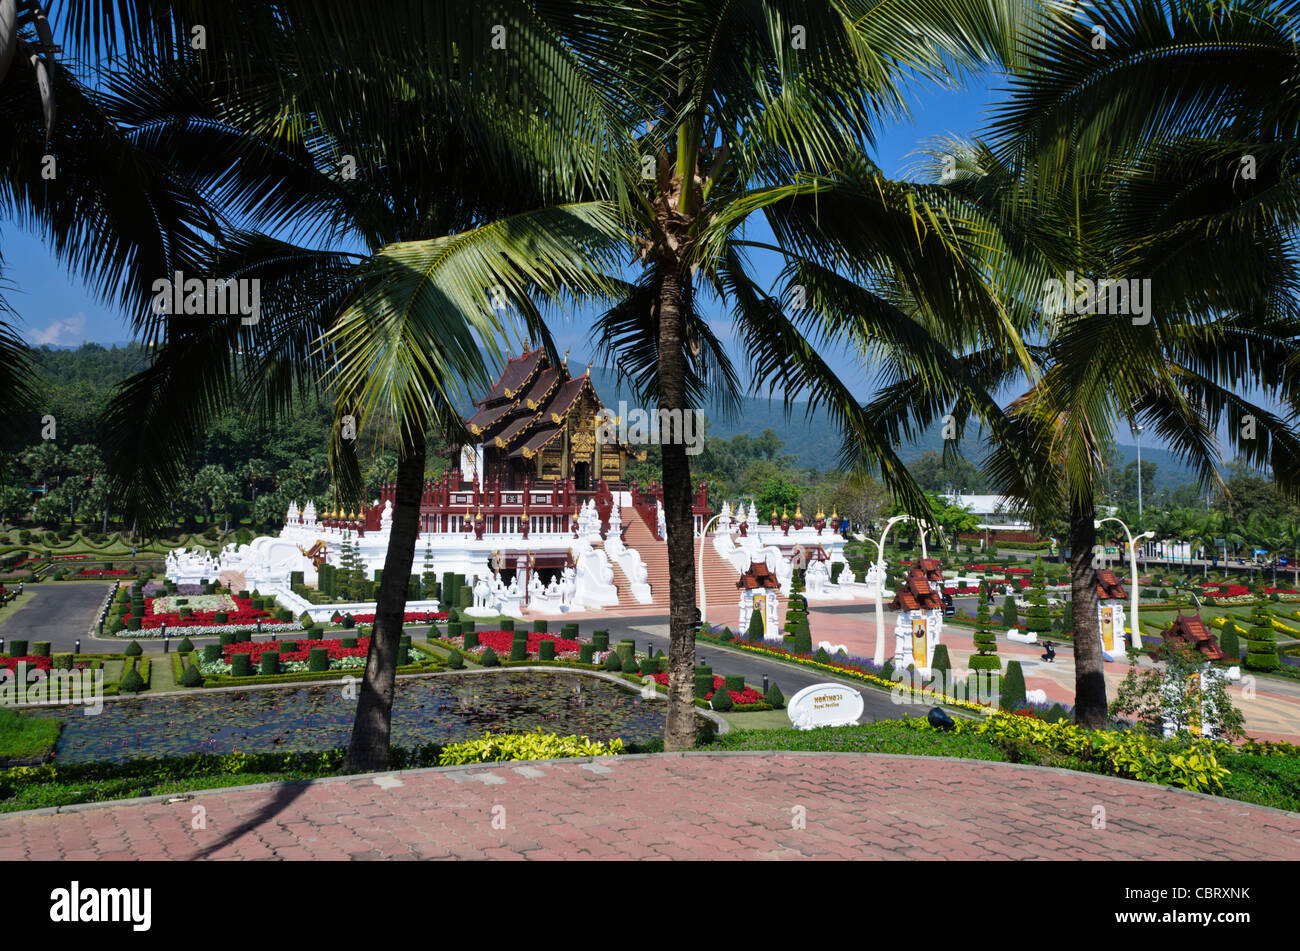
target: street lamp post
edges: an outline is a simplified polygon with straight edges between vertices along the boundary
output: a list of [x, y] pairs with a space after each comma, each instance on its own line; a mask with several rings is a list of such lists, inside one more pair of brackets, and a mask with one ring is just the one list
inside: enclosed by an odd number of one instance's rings
[[912, 519], [911, 515], [898, 515], [890, 519], [882, 531], [878, 547], [878, 558], [877, 562], [878, 580], [875, 602], [877, 631], [875, 648], [873, 660], [876, 667], [881, 667], [885, 660], [884, 650], [885, 638], [884, 631], [883, 586], [885, 581], [884, 558], [884, 549], [887, 536], [891, 528], [898, 522]]
[[1126, 523], [1115, 517], [1107, 517], [1102, 519], [1094, 521], [1094, 527], [1098, 530], [1103, 522], [1114, 521], [1122, 526], [1128, 539], [1129, 555], [1131, 570], [1131, 610], [1130, 614], [1131, 642], [1134, 647], [1139, 649], [1142, 645], [1138, 624], [1138, 606], [1139, 596], [1136, 554], [1136, 545], [1139, 540], [1154, 538], [1155, 532], [1148, 531], [1134, 537]]
[[1143, 511], [1143, 502], [1142, 487], [1143, 477], [1141, 459], [1141, 437], [1144, 427], [1140, 424], [1134, 423], [1134, 431], [1136, 435], [1137, 459], [1137, 480], [1138, 498], [1139, 518], [1141, 519]]

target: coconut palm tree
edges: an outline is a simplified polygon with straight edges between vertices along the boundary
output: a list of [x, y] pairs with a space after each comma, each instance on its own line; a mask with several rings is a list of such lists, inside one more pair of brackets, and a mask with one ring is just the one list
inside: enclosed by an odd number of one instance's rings
[[[726, 411], [739, 393], [739, 378], [699, 307], [705, 294], [724, 302], [759, 385], [791, 402], [802, 395], [827, 408], [847, 433], [853, 464], [877, 464], [886, 481], [922, 510], [926, 503], [884, 436], [864, 425], [860, 405], [820, 355], [819, 349], [894, 320], [902, 314], [861, 283], [852, 299], [868, 308], [855, 316], [827, 278], [816, 298], [795, 279], [820, 267], [829, 274], [849, 244], [863, 269], [889, 275], [957, 326], [971, 319], [974, 333], [1006, 332], [994, 310], [973, 304], [963, 316], [954, 304], [980, 294], [947, 254], [941, 222], [923, 220], [911, 191], [888, 182], [861, 155], [879, 125], [901, 113], [906, 83], [915, 78], [948, 81], [969, 63], [1017, 62], [1024, 55], [1020, 29], [1038, 14], [1036, 5], [995, 0], [974, 5], [943, 0], [908, 0], [887, 4], [846, 0], [742, 0], [727, 4], [690, 0], [667, 4], [639, 0], [616, 7], [587, 3], [566, 33], [592, 66], [600, 83], [619, 90], [639, 118], [637, 181], [626, 189], [624, 209], [643, 270], [597, 326], [597, 337], [643, 401], [674, 413], [701, 408], [707, 394]], [[693, 697], [695, 578], [690, 460], [682, 440], [662, 446], [662, 475], [669, 561], [670, 647], [666, 749], [679, 751], [695, 744]], [[754, 278], [751, 257], [757, 251], [781, 256], [785, 294], [773, 293]], [[754, 241], [744, 230], [747, 222], [765, 217], [777, 242]], [[906, 347], [911, 341], [896, 328], [888, 342]], [[837, 316], [821, 316], [833, 300]]]
[[[219, 408], [242, 403], [272, 415], [287, 409], [298, 391], [324, 386], [336, 402], [332, 459], [336, 481], [354, 501], [361, 483], [349, 430], [396, 432], [396, 500], [376, 618], [345, 769], [381, 769], [387, 765], [396, 660], [416, 535], [428, 433], [464, 436], [457, 408], [489, 380], [485, 358], [499, 360], [502, 341], [527, 334], [554, 352], [540, 309], [544, 300], [594, 292], [626, 252], [620, 226], [602, 180], [619, 159], [618, 118], [541, 15], [542, 4], [508, 1], [468, 9], [453, 3], [411, 5], [378, 18], [301, 3], [259, 4], [227, 35], [207, 23], [209, 43], [221, 38], [221, 57], [182, 57], [109, 77], [111, 110], [157, 155], [168, 155], [191, 183], [225, 212], [223, 226], [197, 274], [261, 281], [261, 318], [254, 323], [145, 314], [136, 323], [142, 337], [162, 341], [151, 366], [126, 384], [106, 416], [113, 482], [125, 510], [160, 519], [196, 439]], [[490, 45], [498, 27], [516, 56], [504, 57]], [[269, 232], [306, 234], [302, 244]], [[182, 9], [177, 30], [196, 22]]]
[[[35, 0], [0, 0], [0, 127], [6, 131], [0, 146], [0, 210], [44, 239], [58, 261], [79, 274], [104, 302], [134, 311], [146, 309], [152, 276], [191, 266], [216, 220], [199, 196], [169, 169], [166, 162], [145, 152], [104, 111], [98, 94], [65, 66], [43, 6]], [[9, 326], [13, 305], [6, 302], [0, 285], [0, 398], [4, 402], [0, 428], [22, 427], [27, 438], [34, 404], [33, 370], [25, 345]]]
[[[1193, 49], [1185, 58], [1233, 57], [1254, 36], [1268, 31], [1272, 50], [1287, 48], [1286, 68], [1295, 71], [1286, 16], [1232, 17], [1224, 7], [1128, 0], [1105, 7], [1108, 41], [1127, 51], [1122, 67], [1095, 47], [1089, 12], [1081, 12], [1047, 35], [1033, 65], [1015, 78], [1011, 100], [992, 124], [996, 149], [945, 141], [937, 151], [956, 156], [958, 173], [948, 187], [987, 213], [992, 238], [978, 252], [1005, 288], [1009, 304], [1040, 313], [1039, 375], [1007, 409], [1019, 443], [996, 443], [987, 463], [992, 482], [1040, 512], [1069, 511], [1075, 608], [1076, 717], [1087, 726], [1104, 726], [1106, 714], [1091, 565], [1099, 465], [1113, 427], [1139, 420], [1196, 468], [1204, 485], [1218, 481], [1219, 439], [1256, 464], [1272, 461], [1274, 473], [1294, 491], [1300, 466], [1300, 437], [1291, 421], [1239, 392], [1256, 383], [1293, 414], [1297, 406], [1296, 341], [1300, 326], [1290, 297], [1298, 271], [1289, 232], [1295, 220], [1294, 184], [1286, 164], [1274, 164], [1259, 177], [1244, 179], [1222, 158], [1243, 142], [1233, 133], [1274, 109], [1273, 96], [1253, 103], [1251, 120], [1240, 122], [1240, 96], [1220, 101], [1208, 93], [1232, 82], [1231, 70], [1169, 69], [1179, 42]], [[1081, 289], [1064, 286], [1067, 271], [1097, 279], [1140, 277], [1156, 288], [1147, 314], [1084, 313], [1064, 307]], [[1150, 55], [1131, 56], [1131, 48], [1152, 47]], [[1170, 120], [1168, 104], [1178, 103], [1178, 119]], [[1046, 279], [1059, 281], [1053, 296]], [[1023, 465], [1026, 451], [1038, 464]]]

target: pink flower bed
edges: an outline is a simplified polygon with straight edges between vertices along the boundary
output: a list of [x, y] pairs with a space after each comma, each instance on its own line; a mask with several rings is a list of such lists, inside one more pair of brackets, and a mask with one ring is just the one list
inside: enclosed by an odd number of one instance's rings
[[[169, 629], [196, 626], [210, 626], [219, 623], [215, 619], [216, 611], [196, 611], [189, 615], [183, 617], [178, 613], [167, 613], [157, 614], [153, 612], [154, 599], [145, 599], [145, 614], [141, 620], [141, 628], [146, 629], [154, 629], [166, 624]], [[284, 623], [273, 617], [267, 610], [251, 608], [251, 598], [232, 597], [237, 605], [237, 610], [225, 612], [228, 619], [223, 623], [233, 626], [255, 626], [259, 621], [264, 625], [274, 625]], [[128, 622], [132, 614], [127, 613], [123, 619]]]
[[51, 657], [41, 657], [25, 655], [13, 657], [0, 657], [0, 667], [16, 672], [16, 668], [19, 663], [26, 663], [28, 670], [37, 669], [44, 671], [51, 671]]
[[223, 658], [228, 663], [234, 654], [243, 653], [250, 655], [250, 663], [257, 663], [263, 653], [274, 648], [280, 655], [281, 661], [308, 661], [310, 648], [322, 647], [328, 650], [330, 661], [350, 657], [367, 657], [370, 637], [357, 638], [357, 646], [352, 648], [343, 647], [339, 639], [302, 640], [292, 641], [297, 647], [306, 644], [309, 648], [286, 652], [279, 652], [279, 642], [260, 642], [246, 641], [224, 645], [222, 650]]
[[[754, 704], [764, 702], [764, 695], [751, 687], [746, 686], [743, 691], [728, 691], [733, 703], [742, 704]], [[708, 693], [704, 699], [711, 699], [718, 689], [722, 689], [725, 684], [725, 678], [715, 675], [713, 679], [713, 690]], [[668, 673], [659, 673], [650, 675], [658, 685], [667, 687], [668, 683]]]
[[[430, 620], [435, 621], [445, 621], [448, 616], [448, 612], [405, 612], [403, 616], [403, 624], [424, 623]], [[373, 623], [375, 619], [375, 613], [352, 614], [353, 619], [358, 623]], [[344, 615], [337, 613], [331, 617], [334, 624], [342, 621]]]
[[[541, 640], [554, 640], [557, 658], [567, 654], [577, 655], [580, 643], [576, 640], [559, 637], [553, 634], [540, 632], [527, 632], [527, 652], [530, 657], [536, 657], [539, 653]], [[480, 647], [491, 647], [499, 656], [508, 657], [514, 637], [518, 632], [498, 630], [476, 632]]]

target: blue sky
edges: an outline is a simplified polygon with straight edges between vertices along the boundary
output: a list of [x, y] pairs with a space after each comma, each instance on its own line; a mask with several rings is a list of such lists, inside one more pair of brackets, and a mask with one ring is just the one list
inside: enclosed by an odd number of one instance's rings
[[[109, 345], [130, 339], [130, 331], [120, 312], [97, 301], [79, 279], [60, 266], [38, 238], [7, 219], [1, 225], [0, 247], [5, 263], [6, 297], [17, 313], [19, 331], [30, 344], [77, 345], [87, 340]], [[904, 177], [917, 160], [916, 151], [935, 135], [975, 135], [986, 118], [986, 110], [999, 98], [995, 77], [975, 77], [961, 90], [947, 90], [930, 85], [913, 90], [912, 120], [883, 125], [879, 131], [875, 157], [887, 175]], [[561, 350], [571, 349], [570, 366], [580, 367], [596, 357], [589, 336], [590, 312], [581, 312], [555, 322], [554, 329]], [[828, 361], [861, 399], [869, 396], [873, 388], [864, 367], [850, 354], [828, 355]], [[724, 314], [716, 313], [715, 329], [723, 335], [728, 324]], [[732, 352], [739, 368], [745, 372], [743, 353]], [[755, 239], [764, 240], [762, 223], [752, 234]], [[764, 277], [775, 277], [774, 264]], [[1131, 442], [1126, 432], [1121, 434], [1120, 441]]]

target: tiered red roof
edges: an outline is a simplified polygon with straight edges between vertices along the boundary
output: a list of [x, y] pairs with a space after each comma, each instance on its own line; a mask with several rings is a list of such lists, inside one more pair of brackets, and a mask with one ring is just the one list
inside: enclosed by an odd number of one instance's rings
[[1127, 595], [1123, 586], [1116, 578], [1112, 570], [1099, 570], [1096, 573], [1097, 593], [1098, 599], [1105, 600], [1125, 599]]
[[939, 584], [941, 591], [942, 577], [939, 561], [932, 559], [925, 559], [920, 564], [910, 568], [904, 582], [904, 586], [899, 589], [890, 604], [890, 610], [900, 610], [909, 611], [942, 609], [942, 599], [931, 584], [932, 580]]
[[758, 588], [775, 589], [780, 588], [780, 582], [769, 569], [765, 561], [759, 561], [751, 564], [749, 569], [741, 575], [736, 585], [739, 589], [753, 590]]
[[1178, 615], [1162, 634], [1166, 643], [1179, 643], [1190, 648], [1208, 660], [1217, 661], [1236, 661], [1226, 654], [1219, 645], [1215, 636], [1206, 626], [1199, 616]]

